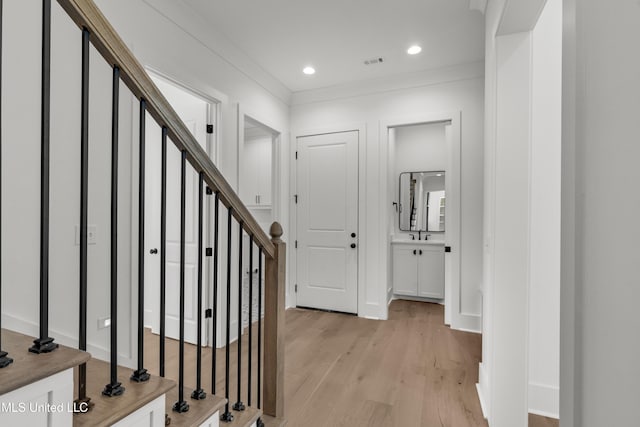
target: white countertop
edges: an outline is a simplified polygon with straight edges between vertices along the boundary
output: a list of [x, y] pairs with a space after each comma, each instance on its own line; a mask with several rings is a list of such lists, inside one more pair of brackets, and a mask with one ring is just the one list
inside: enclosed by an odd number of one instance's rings
[[419, 245], [439, 245], [444, 246], [445, 242], [441, 240], [413, 240], [405, 238], [393, 237], [392, 236], [391, 243], [394, 244]]

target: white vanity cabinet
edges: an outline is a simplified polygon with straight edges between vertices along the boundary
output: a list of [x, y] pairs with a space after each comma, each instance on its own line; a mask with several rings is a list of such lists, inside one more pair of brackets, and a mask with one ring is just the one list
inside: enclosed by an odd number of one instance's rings
[[440, 299], [444, 298], [444, 286], [445, 282], [444, 273], [444, 243], [427, 241], [392, 241], [393, 273], [393, 294], [400, 295]]

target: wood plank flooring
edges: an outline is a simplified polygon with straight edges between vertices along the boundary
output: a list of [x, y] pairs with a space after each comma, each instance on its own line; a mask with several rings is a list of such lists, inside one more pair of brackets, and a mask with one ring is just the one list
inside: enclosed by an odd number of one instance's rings
[[406, 301], [395, 301], [390, 305], [389, 321], [376, 321], [341, 315], [291, 309], [287, 314], [287, 324], [292, 326], [287, 337], [286, 394], [286, 417], [291, 426], [448, 426], [456, 427], [475, 426], [486, 426], [475, 390], [481, 347], [481, 335], [454, 331], [443, 325], [443, 307], [439, 305]]
[[[452, 330], [444, 324], [444, 311], [441, 305], [397, 300], [390, 304], [388, 321], [371, 320], [340, 314], [290, 308], [286, 313], [285, 416], [288, 427], [360, 426], [375, 427], [465, 427], [488, 426], [482, 414], [475, 387], [481, 352], [481, 335]], [[153, 375], [158, 373], [157, 347], [158, 337], [146, 331], [145, 366]], [[178, 364], [177, 341], [167, 340], [166, 376], [177, 381]], [[185, 353], [185, 386], [192, 389], [195, 384], [195, 347], [188, 344]], [[237, 345], [231, 344], [230, 403], [236, 402]], [[203, 387], [207, 393], [211, 393], [211, 348], [203, 350]], [[224, 348], [217, 351], [217, 369], [216, 390], [218, 395], [224, 396]], [[242, 401], [247, 405], [247, 336], [245, 332], [243, 339]], [[256, 405], [256, 353], [254, 348], [252, 406]], [[550, 424], [533, 424], [548, 421], [534, 416], [529, 425], [545, 427]]]
[[530, 414], [528, 419], [529, 423], [528, 422], [529, 427], [559, 427], [559, 420], [551, 418]]
[[[341, 314], [295, 309], [288, 310], [286, 316], [285, 416], [288, 426], [485, 426], [475, 389], [481, 342], [480, 335], [449, 330], [443, 323], [443, 307], [438, 305], [406, 301], [394, 301], [390, 307], [389, 321], [376, 321]], [[157, 349], [158, 337], [147, 332], [146, 338], [145, 367], [154, 374], [158, 372]], [[167, 339], [166, 377], [177, 380], [177, 342]], [[195, 386], [195, 347], [187, 346], [185, 359], [186, 387]], [[231, 344], [230, 402], [237, 401], [236, 375], [237, 363], [236, 344]], [[211, 349], [203, 349], [203, 387], [210, 393]], [[224, 395], [224, 350], [217, 351], [217, 393]], [[247, 404], [246, 367], [243, 371], [242, 401]], [[246, 351], [243, 351], [243, 367], [247, 362]], [[255, 405], [256, 388], [254, 384], [252, 396]], [[243, 350], [247, 348], [245, 333]]]

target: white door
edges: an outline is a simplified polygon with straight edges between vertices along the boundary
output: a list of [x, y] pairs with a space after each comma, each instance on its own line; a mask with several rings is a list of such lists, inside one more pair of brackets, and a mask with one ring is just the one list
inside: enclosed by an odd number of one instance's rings
[[297, 306], [324, 309], [357, 314], [358, 218], [358, 131], [301, 137], [297, 139], [297, 244]]
[[[149, 318], [153, 333], [159, 333], [159, 317], [160, 309], [159, 296], [160, 274], [160, 239], [161, 133], [159, 126], [147, 115], [146, 148], [146, 217], [145, 304], [146, 314]], [[168, 338], [179, 339], [180, 233], [180, 209], [181, 159], [180, 152], [169, 139], [167, 145], [167, 238], [166, 271], [166, 334]], [[199, 314], [197, 305], [198, 203], [198, 175], [187, 162], [186, 186], [185, 281], [185, 341], [192, 343], [197, 343], [197, 324], [198, 316], [204, 316], [204, 311], [207, 307], [206, 283], [207, 275], [203, 273], [203, 312]], [[213, 114], [209, 103], [178, 87], [154, 77], [154, 81], [200, 144], [203, 149], [207, 150], [207, 124], [211, 124]], [[208, 322], [203, 322], [203, 343], [207, 342], [206, 326]], [[158, 253], [152, 254], [151, 249], [158, 249]], [[203, 261], [205, 267], [207, 262], [206, 257]], [[207, 232], [205, 227], [203, 240]]]

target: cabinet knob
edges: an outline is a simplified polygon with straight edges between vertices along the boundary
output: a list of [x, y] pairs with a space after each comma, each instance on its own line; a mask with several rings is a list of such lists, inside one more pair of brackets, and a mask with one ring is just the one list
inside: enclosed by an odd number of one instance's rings
[[356, 247], [356, 244], [354, 243], [353, 243], [349, 246], [353, 249], [357, 248]]
[[158, 253], [158, 249], [156, 248], [154, 248], [150, 250], [150, 254], [156, 254]]
[[421, 250], [419, 250], [419, 255], [422, 255], [423, 251]]
[[351, 237], [354, 238], [356, 237], [356, 233], [352, 232], [354, 233], [351, 233]]
[[413, 254], [416, 255], [417, 251], [415, 250], [413, 250]]

